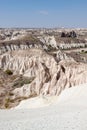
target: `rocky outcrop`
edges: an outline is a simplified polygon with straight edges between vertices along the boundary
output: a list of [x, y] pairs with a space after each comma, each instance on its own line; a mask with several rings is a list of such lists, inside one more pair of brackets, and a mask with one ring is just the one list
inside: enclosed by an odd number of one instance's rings
[[78, 48], [83, 48], [87, 47], [87, 43], [70, 43], [72, 44], [68, 43], [61, 43], [59, 46], [60, 49], [65, 50]]
[[21, 36], [21, 38], [17, 39], [16, 39], [5, 41], [4, 40], [0, 41], [0, 55], [8, 51], [18, 50], [22, 49], [20, 50], [25, 50], [31, 48], [39, 48], [44, 50], [51, 51], [61, 49], [65, 49], [80, 48], [87, 47], [87, 42], [84, 40], [79, 39], [75, 38], [67, 37], [69, 38], [64, 37], [66, 38], [62, 38], [58, 36], [59, 37], [52, 35], [53, 36], [47, 35], [36, 36], [27, 34], [25, 36]]
[[87, 66], [86, 64], [78, 63], [71, 59], [65, 58], [65, 60], [59, 56], [59, 58], [57, 54], [57, 58], [58, 58], [60, 62], [56, 61], [54, 57], [48, 54], [44, 51], [39, 49], [31, 49], [27, 50], [22, 50], [9, 52], [4, 54], [0, 56], [0, 67], [4, 69], [4, 70], [9, 69], [15, 73], [13, 74], [21, 74], [26, 77], [33, 78], [34, 80], [29, 84], [25, 84], [21, 87], [20, 88], [16, 88], [12, 91], [12, 95], [10, 98], [15, 100], [16, 99], [21, 97], [28, 98], [33, 97], [39, 95], [59, 95], [63, 89], [77, 85], [82, 84], [87, 82]]
[[[71, 64], [71, 67], [68, 65], [65, 66], [67, 67], [62, 66], [66, 64], [66, 63], [61, 63], [63, 64], [59, 63], [61, 64], [57, 66], [57, 71], [54, 73], [53, 74], [49, 73], [46, 72], [44, 68], [43, 70], [43, 74], [42, 71], [40, 72], [39, 73], [35, 79], [32, 83], [28, 85], [24, 85], [23, 87], [15, 89], [13, 92], [16, 97], [23, 97], [21, 96], [27, 97], [31, 97], [35, 95], [35, 96], [38, 95], [59, 95], [63, 89], [67, 88], [81, 84], [86, 83], [87, 81], [87, 72], [86, 70], [87, 66], [83, 66], [85, 67], [81, 68], [82, 65], [81, 64], [73, 63], [69, 63], [67, 64]], [[72, 66], [74, 68], [71, 68]], [[85, 79], [84, 77], [85, 75]]]
[[26, 50], [30, 48], [39, 48], [45, 50], [47, 50], [47, 46], [42, 43], [37, 37], [29, 35], [27, 36], [27, 35], [21, 38], [16, 40], [4, 41], [0, 42], [0, 55], [4, 53], [9, 51], [20, 50]]
[[[0, 103], [1, 103], [2, 103], [2, 108], [8, 107], [12, 107], [16, 105], [22, 100], [28, 98], [34, 97], [40, 95], [46, 95], [44, 96], [50, 95], [48, 96], [54, 95], [58, 95], [66, 88], [72, 87], [80, 84], [87, 83], [87, 65], [79, 62], [76, 62], [69, 54], [65, 54], [64, 52], [59, 50], [59, 48], [63, 49], [67, 49], [83, 47], [87, 47], [87, 42], [83, 39], [79, 39], [73, 35], [75, 35], [74, 31], [73, 33], [67, 34], [69, 36], [65, 37], [66, 38], [57, 36], [58, 32], [54, 35], [54, 33], [48, 34], [43, 33], [43, 35], [39, 35], [41, 34], [38, 32], [34, 33], [34, 35], [32, 31], [29, 35], [28, 33], [10, 32], [6, 31], [5, 35], [4, 36], [1, 32], [0, 39], [1, 39], [0, 44], [0, 90], [1, 88], [0, 95]], [[8, 76], [5, 72], [9, 72], [6, 70], [9, 70], [13, 74], [12, 76]], [[19, 38], [19, 35], [23, 37]], [[0, 105], [0, 109], [1, 108], [1, 104]], [[14, 39], [17, 38], [16, 40]]]
[[25, 30], [21, 29], [0, 29], [0, 41], [6, 41], [15, 40], [21, 38], [27, 34], [27, 32]]
[[62, 60], [67, 60], [74, 61], [74, 59], [73, 58], [62, 51], [60, 50], [57, 51], [53, 53], [56, 60], [58, 62]]
[[46, 36], [48, 35], [45, 35], [38, 37], [42, 43], [48, 47], [48, 50], [57, 49], [58, 49], [57, 43], [55, 37], [53, 36], [48, 36], [50, 35]]
[[61, 35], [61, 37], [67, 37], [76, 38], [77, 36], [76, 32], [74, 31], [70, 31], [72, 32], [69, 32], [65, 33], [67, 32], [62, 32]]
[[68, 49], [81, 48], [87, 47], [87, 42], [83, 39], [78, 39], [78, 38], [73, 35], [75, 35], [74, 32], [69, 33], [71, 34], [67, 34], [68, 36], [65, 35], [65, 37], [54, 36], [53, 34], [53, 36], [45, 35], [38, 37], [42, 43], [46, 46], [47, 46], [47, 50], [54, 50], [63, 49], [61, 50], [66, 49], [64, 50]]

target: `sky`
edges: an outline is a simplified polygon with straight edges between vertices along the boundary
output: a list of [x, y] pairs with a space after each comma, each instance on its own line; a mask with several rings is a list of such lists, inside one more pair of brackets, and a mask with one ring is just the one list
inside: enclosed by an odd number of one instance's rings
[[75, 27], [79, 28], [79, 27], [83, 28], [87, 27], [87, 0], [0, 0], [0, 27], [21, 27], [32, 28], [49, 27], [47, 28], [54, 27], [64, 27], [73, 28], [71, 27], [77, 28]]

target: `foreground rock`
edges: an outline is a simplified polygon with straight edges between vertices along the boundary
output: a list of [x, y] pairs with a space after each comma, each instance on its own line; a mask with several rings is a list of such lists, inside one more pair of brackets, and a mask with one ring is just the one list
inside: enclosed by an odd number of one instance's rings
[[70, 88], [68, 88], [63, 91], [62, 92], [59, 96], [42, 96], [41, 98], [41, 96], [29, 99], [22, 101], [19, 105], [12, 109], [26, 109], [37, 108], [44, 107], [52, 105], [59, 105], [68, 106], [66, 105], [71, 106], [80, 106], [78, 107], [83, 106], [87, 106], [86, 100], [87, 98], [87, 83], [85, 84], [81, 84], [81, 85]]
[[13, 130], [16, 128], [16, 130], [29, 130], [27, 129], [34, 130], [70, 130], [74, 129], [75, 130], [86, 130], [87, 128], [87, 84], [85, 85], [79, 86], [72, 88], [69, 89], [64, 91], [57, 99], [58, 103], [56, 105], [52, 105], [52, 104], [49, 106], [44, 108], [32, 109], [28, 109], [22, 108], [21, 110], [17, 109], [9, 110], [0, 110], [0, 129], [3, 130], [8, 130], [12, 129]]

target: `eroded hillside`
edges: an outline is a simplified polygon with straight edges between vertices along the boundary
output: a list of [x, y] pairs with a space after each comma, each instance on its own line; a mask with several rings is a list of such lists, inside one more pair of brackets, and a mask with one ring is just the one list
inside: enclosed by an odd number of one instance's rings
[[[86, 60], [84, 64], [83, 62], [84, 60], [80, 61], [82, 60], [77, 61], [77, 57], [72, 55], [71, 54], [72, 50], [71, 49], [69, 54], [68, 51], [66, 55], [66, 51], [60, 50], [57, 42], [55, 38], [55, 36], [46, 36], [26, 35], [19, 39], [15, 40], [5, 41], [1, 41], [0, 44], [0, 95], [0, 108], [10, 108], [15, 106], [19, 104], [21, 100], [27, 99], [28, 98], [35, 97], [41, 95], [47, 96], [47, 95], [51, 96], [58, 95], [66, 88], [72, 87], [80, 84], [87, 83], [87, 67]], [[82, 51], [82, 55], [80, 57], [84, 55], [85, 58], [85, 53], [86, 52]], [[85, 44], [83, 43], [81, 44], [85, 45], [87, 43], [85, 41]]]

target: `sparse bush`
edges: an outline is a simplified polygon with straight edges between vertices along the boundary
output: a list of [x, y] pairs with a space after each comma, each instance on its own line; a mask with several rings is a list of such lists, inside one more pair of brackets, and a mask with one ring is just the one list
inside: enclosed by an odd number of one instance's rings
[[84, 52], [84, 50], [80, 51], [83, 52]]
[[52, 50], [52, 46], [50, 44], [48, 47], [48, 51]]
[[9, 96], [13, 96], [14, 95], [11, 91], [9, 94]]
[[87, 53], [87, 51], [83, 50], [81, 52], [83, 53]]
[[8, 68], [5, 72], [6, 74], [11, 75], [14, 73], [10, 70]]
[[10, 99], [8, 98], [6, 98], [5, 103], [5, 108], [9, 108]]
[[57, 49], [51, 45], [49, 43], [48, 48], [47, 52], [48, 51], [56, 51]]
[[63, 31], [61, 34], [61, 37], [66, 37], [66, 35]]
[[25, 84], [30, 84], [34, 79], [34, 77], [30, 78], [22, 77], [20, 77], [16, 80], [15, 81], [13, 85], [13, 87], [20, 87], [24, 85]]

